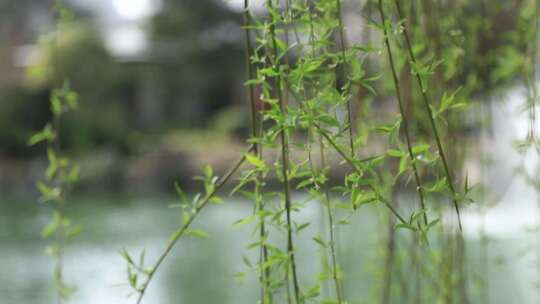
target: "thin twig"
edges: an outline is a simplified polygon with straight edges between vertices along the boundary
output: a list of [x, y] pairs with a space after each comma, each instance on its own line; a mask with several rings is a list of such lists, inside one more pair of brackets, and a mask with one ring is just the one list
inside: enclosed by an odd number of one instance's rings
[[[244, 162], [246, 159], [245, 153], [236, 164], [222, 177], [216, 183], [213, 191], [209, 193], [195, 209], [193, 216], [189, 217], [189, 220], [183, 224], [176, 234], [171, 238], [167, 246], [151, 269], [151, 271], [139, 291], [139, 296], [136, 303], [138, 304], [142, 303], [143, 298], [149, 285], [160, 266], [165, 259], [170, 253], [178, 241], [184, 234], [200, 212], [210, 201], [221, 188], [225, 185]], [[251, 152], [254, 148], [252, 145], [247, 152]]]
[[[462, 225], [460, 211], [457, 200], [457, 192], [454, 187], [453, 177], [450, 171], [446, 156], [433, 115], [431, 107], [427, 96], [426, 89], [425, 89], [419, 73], [415, 73], [424, 105], [429, 117], [430, 124], [434, 135], [438, 150], [444, 169], [450, 190], [453, 196], [453, 202], [456, 213], [457, 214], [459, 230], [462, 231]], [[417, 65], [417, 61], [413, 51], [406, 24], [404, 24], [402, 32], [406, 42], [407, 49], [410, 59], [413, 64]], [[403, 15], [399, 0], [394, 0], [395, 5], [398, 12], [399, 19], [403, 19], [404, 13]], [[382, 0], [378, 0], [382, 11]]]
[[[340, 40], [340, 48], [342, 59], [342, 69], [344, 78], [348, 79], [346, 62], [345, 41], [344, 28], [343, 21], [341, 4], [341, 0], [336, 0], [337, 14], [339, 32]], [[353, 132], [352, 106], [351, 99], [347, 97], [347, 120], [349, 135], [349, 143], [351, 151], [351, 155], [355, 155], [354, 133]], [[342, 92], [341, 91], [342, 88], [338, 87], [338, 91]], [[336, 85], [338, 80], [336, 76]], [[336, 71], [337, 74], [337, 68]]]
[[[336, 293], [338, 304], [340, 304], [343, 302], [343, 298], [339, 279], [338, 275], [337, 262], [337, 256], [335, 246], [334, 216], [329, 195], [328, 183], [324, 183], [324, 199], [327, 206], [327, 212], [329, 224], [330, 244], [329, 243], [332, 266], [332, 277], [334, 281], [335, 285]], [[323, 170], [326, 170], [326, 160], [325, 155], [323, 137], [319, 132], [320, 136], [319, 142], [320, 146], [320, 156], [321, 166]]]
[[[289, 175], [289, 140], [287, 131], [283, 125], [280, 133], [281, 147], [282, 169], [285, 205], [286, 216], [287, 242], [287, 253], [290, 261], [295, 299], [297, 304], [300, 303], [300, 290], [297, 275], [294, 248], [293, 244], [291, 210], [292, 210]], [[271, 20], [269, 28], [275, 68], [279, 68], [278, 53], [278, 48], [275, 27], [275, 20]], [[276, 76], [276, 87], [277, 97], [280, 109], [282, 115], [287, 115], [287, 105], [286, 105], [281, 92], [282, 86], [282, 78], [279, 71]], [[272, 0], [267, 0], [267, 5], [270, 10], [274, 10]]]
[[[340, 282], [338, 275], [338, 264], [337, 260], [336, 247], [334, 223], [334, 216], [329, 194], [329, 190], [328, 183], [324, 183], [324, 200], [326, 204], [329, 227], [330, 243], [330, 253], [332, 265], [332, 276], [334, 281], [337, 299], [339, 304], [343, 302], [342, 288]], [[311, 50], [311, 55], [315, 58], [315, 44], [313, 20], [312, 14], [308, 12], [309, 20], [309, 26], [310, 30], [309, 39]], [[326, 165], [325, 148], [322, 135], [319, 132], [320, 161], [323, 172], [326, 170]], [[354, 142], [352, 139], [352, 133], [350, 133], [350, 137], [351, 153], [354, 153]], [[315, 96], [319, 95], [319, 89], [316, 85], [315, 90]], [[349, 114], [349, 120], [351, 117]], [[350, 107], [348, 107], [349, 111]], [[338, 1], [339, 6], [339, 0]]]
[[[251, 60], [253, 52], [250, 32], [251, 16], [249, 9], [249, 0], [244, 0], [244, 22], [246, 47], [246, 62], [247, 76], [250, 80], [254, 78], [253, 68]], [[270, 267], [264, 267], [268, 259], [268, 250], [265, 244], [261, 241], [260, 250], [260, 269], [261, 291], [261, 300], [263, 304], [265, 304], [267, 297], [271, 304], [271, 294], [268, 289], [268, 282], [270, 275]], [[257, 108], [254, 85], [250, 84], [248, 87], [251, 110], [252, 136], [254, 139], [258, 139], [262, 126], [262, 120], [258, 112]], [[263, 178], [260, 172], [255, 176], [254, 194], [256, 202], [256, 212], [264, 211], [264, 205], [262, 200], [260, 197], [261, 188], [260, 184]], [[260, 219], [259, 236], [261, 240], [266, 237], [266, 228], [264, 216], [260, 215]], [[262, 147], [257, 140], [254, 144], [254, 152], [258, 158], [262, 158]]]
[[[388, 36], [388, 32], [386, 26], [386, 20], [382, 4], [382, 0], [379, 0], [379, 5], [378, 5], [382, 23], [383, 23], [384, 40], [391, 69], [395, 91], [400, 113], [402, 118], [403, 125], [407, 147], [408, 153], [412, 168], [420, 203], [422, 209], [426, 210], [423, 190], [416, 163], [416, 159], [412, 147], [409, 131], [409, 123], [403, 103], [401, 95], [401, 90], [396, 70], [392, 52]], [[425, 211], [423, 214], [424, 224], [428, 226], [428, 219]]]
[[[314, 125], [320, 133], [333, 147], [354, 170], [361, 174], [362, 171], [357, 165], [351, 157], [346, 154], [343, 150], [319, 125], [315, 123]], [[398, 218], [401, 223], [405, 224], [409, 224], [397, 211], [391, 204], [390, 202], [380, 195], [372, 185], [368, 183], [368, 187], [377, 194], [378, 199]]]

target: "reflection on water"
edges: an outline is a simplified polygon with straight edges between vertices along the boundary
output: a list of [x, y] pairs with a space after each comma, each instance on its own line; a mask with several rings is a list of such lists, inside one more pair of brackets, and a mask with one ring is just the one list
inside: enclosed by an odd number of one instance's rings
[[[70, 302], [79, 304], [112, 303], [134, 303], [134, 297], [129, 298], [129, 289], [125, 284], [125, 264], [117, 252], [123, 247], [134, 253], [147, 247], [147, 261], [153, 261], [178, 223], [181, 215], [175, 210], [166, 207], [175, 201], [167, 198], [141, 199], [100, 198], [75, 200], [68, 211], [73, 220], [84, 225], [84, 232], [67, 248], [65, 269], [68, 281], [77, 285], [78, 290]], [[249, 251], [245, 249], [249, 242], [253, 226], [233, 227], [235, 221], [251, 213], [250, 203], [239, 199], [230, 199], [226, 204], [207, 208], [195, 224], [196, 228], [208, 231], [211, 239], [184, 239], [165, 263], [147, 293], [147, 303], [159, 304], [180, 303], [256, 303], [258, 292], [255, 275], [251, 273], [241, 282], [232, 275], [246, 269], [241, 255], [255, 260], [256, 250]], [[40, 227], [48, 220], [50, 209], [33, 202], [5, 201], [0, 204], [0, 268], [3, 274], [0, 278], [1, 304], [53, 303], [54, 297], [50, 278], [52, 270], [50, 259], [42, 254], [45, 243], [39, 238]], [[346, 273], [345, 292], [352, 303], [357, 303], [360, 299], [377, 298], [383, 261], [380, 250], [385, 235], [381, 217], [385, 212], [368, 206], [351, 219], [351, 224], [340, 228], [340, 257]], [[490, 253], [493, 258], [499, 256], [508, 258], [507, 262], [490, 266], [492, 303], [533, 303], [535, 293], [527, 280], [535, 273], [522, 261], [510, 262], [520, 248], [528, 244], [525, 232], [497, 240]], [[313, 202], [302, 213], [293, 215], [298, 223], [313, 222], [297, 238], [299, 251], [297, 255], [302, 284], [306, 286], [316, 283], [320, 262], [319, 250], [312, 238], [319, 233], [320, 214], [317, 204]], [[474, 232], [469, 237], [470, 270], [478, 265], [478, 242]], [[399, 229], [400, 234], [409, 233]]]

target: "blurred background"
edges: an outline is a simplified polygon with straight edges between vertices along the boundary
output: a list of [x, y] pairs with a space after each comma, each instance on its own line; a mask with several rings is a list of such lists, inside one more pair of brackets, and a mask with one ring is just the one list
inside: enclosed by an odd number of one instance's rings
[[[153, 260], [179, 222], [181, 214], [173, 212], [166, 206], [175, 202], [173, 182], [177, 180], [191, 193], [195, 190], [192, 178], [205, 163], [222, 172], [244, 151], [249, 131], [248, 102], [246, 98], [242, 0], [70, 0], [65, 2], [75, 14], [69, 26], [57, 27], [52, 0], [0, 0], [0, 268], [5, 275], [0, 275], [0, 303], [52, 303], [54, 298], [51, 260], [42, 254], [45, 243], [39, 233], [50, 217], [51, 208], [39, 202], [35, 184], [43, 175], [47, 162], [44, 146], [28, 147], [28, 138], [50, 121], [49, 99], [51, 90], [67, 79], [80, 97], [79, 109], [64, 117], [61, 146], [81, 167], [81, 175], [67, 210], [74, 222], [80, 223], [84, 231], [66, 250], [66, 278], [78, 288], [70, 303], [132, 303], [125, 281], [125, 266], [117, 251], [124, 247], [135, 252], [148, 247], [148, 260]], [[465, 31], [452, 37], [462, 40], [468, 59], [458, 65], [456, 79], [467, 83], [477, 107], [471, 108], [473, 114], [487, 99], [497, 105], [490, 115], [491, 127], [481, 128], [472, 123], [463, 126], [462, 134], [473, 135], [474, 148], [495, 151], [489, 158], [499, 166], [483, 172], [500, 203], [489, 215], [465, 214], [465, 224], [471, 244], [471, 266], [483, 262], [476, 250], [483, 238], [476, 232], [481, 223], [492, 241], [489, 275], [490, 303], [539, 303], [535, 282], [540, 279], [529, 256], [532, 237], [526, 228], [538, 220], [535, 206], [538, 195], [526, 182], [514, 177], [514, 168], [525, 161], [531, 169], [537, 165], [537, 156], [523, 157], [512, 148], [512, 143], [526, 134], [528, 127], [523, 114], [516, 110], [524, 103], [524, 89], [519, 74], [525, 62], [522, 57], [525, 46], [519, 41], [512, 44], [505, 34], [518, 31], [524, 26], [518, 20], [522, 1], [463, 1], [468, 3], [462, 14]], [[241, 255], [256, 255], [243, 249], [249, 243], [251, 228], [233, 228], [231, 223], [251, 213], [250, 203], [240, 198], [228, 198], [227, 204], [213, 208], [201, 218], [200, 226], [210, 232], [211, 241], [187, 240], [171, 258], [148, 294], [148, 303], [255, 303], [258, 295], [254, 275], [242, 280], [233, 279], [233, 274], [245, 270]], [[380, 210], [367, 208], [366, 213], [354, 215], [351, 228], [339, 233], [343, 246], [340, 253], [345, 266], [350, 265], [350, 278], [344, 287], [353, 299], [365, 299], [376, 295], [382, 275], [377, 265], [382, 262], [377, 247], [385, 242], [377, 227], [384, 224]], [[345, 1], [344, 15], [348, 42], [368, 40], [371, 31], [363, 20], [369, 10], [364, 1]], [[315, 223], [299, 239], [305, 281], [311, 283], [317, 271], [309, 268], [317, 259], [312, 253], [318, 250], [309, 236], [321, 228]], [[320, 222], [319, 210], [314, 207], [301, 213], [298, 220]], [[474, 155], [465, 162], [479, 181], [480, 162]], [[393, 102], [382, 95], [376, 108], [384, 113]], [[262, 1], [255, 1], [252, 6], [255, 14], [264, 14]], [[474, 23], [477, 15], [492, 23], [486, 28]], [[355, 236], [354, 230], [364, 230], [366, 237], [359, 241]], [[471, 286], [478, 298], [484, 292], [479, 286]], [[56, 48], [46, 47], [52, 36], [56, 38]]]
[[[128, 191], [134, 189], [154, 192], [171, 186], [174, 179], [189, 179], [213, 153], [199, 153], [218, 147], [224, 155], [217, 155], [227, 161], [228, 152], [244, 141], [249, 117], [245, 111], [243, 33], [241, 26], [242, 16], [238, 2], [135, 0], [79, 0], [67, 1], [76, 15], [67, 27], [57, 28], [51, 1], [8, 1], [1, 1], [2, 9], [0, 40], [1, 71], [0, 80], [0, 169], [0, 191], [17, 194], [29, 193], [43, 165], [42, 150], [29, 148], [26, 143], [32, 133], [42, 128], [50, 118], [48, 102], [50, 90], [68, 78], [72, 88], [80, 95], [80, 109], [63, 122], [62, 147], [85, 161], [79, 190]], [[44, 41], [56, 31], [57, 47], [51, 50]], [[46, 68], [52, 62], [53, 69]]]

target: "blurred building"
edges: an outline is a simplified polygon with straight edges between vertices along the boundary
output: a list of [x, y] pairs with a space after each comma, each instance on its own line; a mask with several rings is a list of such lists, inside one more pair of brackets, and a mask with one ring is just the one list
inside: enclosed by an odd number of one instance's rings
[[[124, 127], [142, 130], [159, 130], [172, 127], [204, 127], [211, 116], [223, 109], [244, 102], [243, 86], [244, 74], [243, 33], [241, 28], [242, 16], [222, 1], [122, 0], [70, 0], [69, 3], [78, 14], [72, 27], [58, 34], [58, 47], [54, 54], [37, 41], [55, 30], [55, 15], [51, 1], [28, 1], [10, 1], [0, 4], [6, 18], [1, 18], [0, 55], [7, 60], [0, 61], [0, 89], [7, 90], [17, 88], [25, 92], [32, 91], [36, 94], [36, 86], [27, 89], [27, 76], [42, 73], [45, 79], [38, 88], [45, 91], [68, 79], [81, 96], [83, 108], [109, 110], [124, 114], [117, 118]], [[35, 106], [37, 102], [27, 101], [28, 107]], [[52, 62], [53, 69], [45, 67]], [[100, 117], [93, 117], [99, 123]]]

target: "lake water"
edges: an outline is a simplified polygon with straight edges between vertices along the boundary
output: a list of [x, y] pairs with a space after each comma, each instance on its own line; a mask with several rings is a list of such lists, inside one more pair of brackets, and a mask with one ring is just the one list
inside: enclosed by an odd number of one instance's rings
[[[86, 304], [105, 303], [134, 303], [135, 297], [128, 297], [130, 291], [125, 284], [125, 263], [117, 252], [124, 247], [134, 254], [146, 247], [148, 261], [153, 261], [164, 246], [170, 234], [180, 222], [180, 215], [177, 209], [169, 209], [167, 205], [175, 202], [173, 198], [138, 198], [100, 197], [75, 200], [68, 211], [74, 221], [83, 225], [83, 233], [66, 248], [65, 268], [67, 280], [79, 288], [68, 303]], [[258, 290], [254, 274], [249, 275], [242, 281], [234, 277], [236, 272], [246, 271], [242, 254], [255, 260], [256, 250], [246, 250], [252, 230], [252, 226], [232, 227], [235, 221], [252, 213], [250, 203], [241, 199], [231, 199], [225, 204], [206, 208], [193, 227], [206, 230], [210, 235], [209, 239], [184, 239], [165, 262], [148, 292], [145, 303], [161, 304], [184, 303], [257, 303]], [[31, 201], [10, 201], [0, 203], [0, 295], [2, 304], [33, 304], [54, 303], [53, 287], [51, 283], [52, 264], [50, 259], [43, 255], [44, 241], [40, 239], [39, 232], [50, 216], [49, 208]], [[381, 218], [385, 210], [368, 207], [352, 217], [351, 224], [340, 228], [340, 258], [348, 276], [344, 288], [350, 303], [361, 303], [360, 299], [377, 299], [384, 257], [380, 252], [385, 234]], [[538, 303], [534, 283], [536, 272], [529, 259], [517, 257], [533, 239], [525, 232], [508, 235], [492, 235], [494, 241], [490, 248], [490, 287], [492, 303]], [[296, 238], [299, 249], [297, 256], [303, 286], [315, 283], [320, 258], [318, 247], [312, 239], [318, 233], [320, 220], [319, 207], [314, 202], [294, 218], [300, 223], [310, 221], [314, 222]], [[475, 268], [479, 260], [477, 231], [471, 231], [467, 237], [470, 253], [470, 269]], [[400, 235], [408, 231], [399, 230]]]

